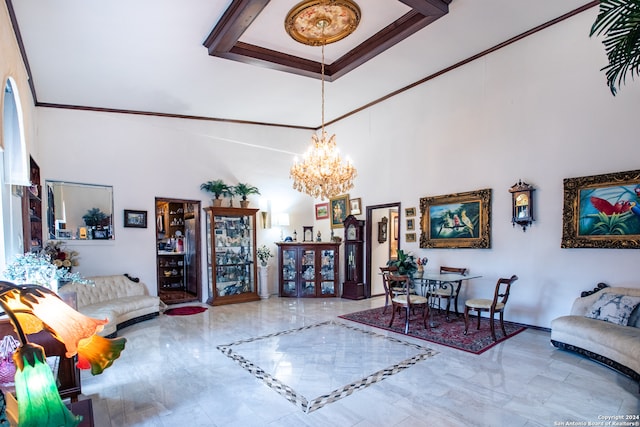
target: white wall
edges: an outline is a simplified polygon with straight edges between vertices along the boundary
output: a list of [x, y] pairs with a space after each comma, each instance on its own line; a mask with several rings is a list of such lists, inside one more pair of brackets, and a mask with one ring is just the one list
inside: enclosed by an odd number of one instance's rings
[[[506, 316], [509, 320], [546, 327], [553, 318], [568, 312], [574, 298], [600, 281], [622, 286], [640, 287], [636, 277], [638, 250], [560, 249], [562, 221], [563, 178], [638, 169], [640, 154], [635, 122], [640, 102], [640, 82], [629, 82], [615, 98], [610, 95], [600, 68], [607, 64], [601, 43], [587, 37], [597, 9], [582, 14], [359, 113], [332, 126], [342, 151], [351, 155], [359, 174], [350, 197], [362, 197], [363, 211], [367, 205], [401, 201], [403, 207], [419, 207], [419, 198], [492, 187], [492, 248], [484, 250], [420, 249], [417, 243], [402, 243], [402, 248], [429, 258], [430, 269], [442, 264], [466, 267], [483, 278], [472, 281], [463, 291], [462, 299], [472, 296], [489, 296], [498, 277], [518, 274]], [[153, 211], [154, 196], [199, 199], [206, 205], [209, 197], [199, 190], [200, 182], [221, 177], [231, 184], [240, 180], [257, 186], [272, 203], [272, 212], [288, 210], [292, 215], [290, 231], [314, 223], [313, 200], [292, 191], [288, 175], [292, 152], [302, 152], [309, 142], [310, 132], [255, 126], [39, 108], [37, 120], [43, 178], [114, 185], [117, 240], [108, 243], [82, 242], [80, 271], [86, 274], [129, 273], [139, 276], [155, 290], [154, 229], [124, 229], [118, 217], [124, 208]], [[510, 225], [510, 188], [519, 178], [536, 186], [536, 222], [525, 232]], [[259, 244], [274, 242], [280, 231], [273, 229], [259, 232]], [[315, 222], [315, 230], [328, 237], [328, 220]]]
[[[41, 171], [43, 179], [60, 180], [93, 184], [113, 185], [115, 234], [115, 241], [68, 241], [67, 246], [80, 252], [78, 271], [86, 276], [127, 273], [140, 277], [148, 286], [151, 293], [156, 294], [155, 241], [155, 197], [201, 200], [203, 207], [210, 205], [211, 195], [200, 190], [200, 183], [213, 179], [221, 178], [231, 185], [241, 181], [258, 186], [262, 198], [270, 200], [272, 212], [290, 212], [291, 222], [287, 235], [297, 229], [301, 239], [302, 225], [313, 224], [309, 207], [313, 200], [292, 190], [288, 177], [288, 169], [291, 164], [294, 150], [301, 152], [311, 132], [262, 126], [254, 128], [231, 124], [65, 110], [39, 108], [38, 113], [39, 140], [42, 158]], [[123, 209], [148, 210], [150, 226], [145, 229], [123, 228]], [[266, 244], [276, 253], [275, 241], [279, 239], [279, 228], [263, 229], [258, 227], [258, 245]], [[202, 222], [202, 276], [206, 282], [205, 244], [205, 226]], [[271, 293], [277, 293], [275, 261], [272, 257], [270, 273]], [[250, 197], [253, 207], [259, 207], [260, 197]], [[201, 295], [207, 299], [206, 283]]]
[[[362, 197], [363, 206], [400, 199], [403, 207], [419, 207], [420, 197], [442, 195], [485, 188], [493, 188], [492, 217], [492, 248], [487, 250], [455, 249], [420, 249], [417, 244], [402, 242], [402, 248], [429, 258], [429, 269], [444, 265], [467, 267], [484, 278], [469, 283], [461, 297], [490, 295], [497, 278], [516, 274], [521, 278], [514, 286], [506, 318], [523, 323], [548, 327], [550, 320], [569, 311], [573, 298], [602, 281], [619, 286], [640, 287], [635, 273], [639, 250], [589, 249], [561, 249], [563, 188], [563, 178], [639, 169], [640, 146], [637, 142], [637, 119], [640, 106], [640, 82], [629, 80], [615, 98], [610, 94], [601, 69], [607, 63], [602, 44], [587, 37], [598, 8], [589, 11], [440, 77], [336, 124], [333, 128], [343, 152], [351, 154], [359, 174], [352, 197]], [[536, 222], [525, 232], [511, 226], [511, 196], [508, 190], [520, 178], [536, 187]], [[405, 233], [404, 217], [400, 236]]]

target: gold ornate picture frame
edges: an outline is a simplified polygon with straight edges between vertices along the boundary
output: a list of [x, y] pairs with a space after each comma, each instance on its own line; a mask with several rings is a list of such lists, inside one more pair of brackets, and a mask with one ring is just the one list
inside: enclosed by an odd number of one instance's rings
[[420, 205], [421, 216], [420, 227], [421, 231], [420, 242], [420, 248], [466, 248], [485, 249], [491, 247], [491, 232], [490, 228], [491, 214], [491, 189], [483, 189], [475, 191], [458, 193], [447, 195], [420, 198]]
[[331, 224], [331, 229], [338, 228], [344, 228], [343, 222], [350, 213], [349, 194], [344, 194], [330, 199], [329, 203]]
[[630, 171], [564, 179], [563, 230], [561, 248], [595, 248], [636, 249], [640, 248], [640, 170]]

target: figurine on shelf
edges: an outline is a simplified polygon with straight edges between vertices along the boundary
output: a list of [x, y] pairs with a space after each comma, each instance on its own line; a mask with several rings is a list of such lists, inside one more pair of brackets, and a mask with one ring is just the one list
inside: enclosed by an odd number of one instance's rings
[[297, 242], [297, 232], [298, 231], [294, 230], [293, 237], [293, 241], [296, 242]]
[[322, 232], [318, 231], [316, 240], [317, 242], [321, 242], [322, 241], [321, 238], [321, 233]]

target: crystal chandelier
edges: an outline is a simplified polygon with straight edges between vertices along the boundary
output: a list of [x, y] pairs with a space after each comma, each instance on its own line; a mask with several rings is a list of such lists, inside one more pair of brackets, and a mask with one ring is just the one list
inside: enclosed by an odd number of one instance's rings
[[359, 23], [360, 11], [357, 5], [349, 0], [307, 0], [296, 5], [289, 13], [285, 22], [285, 28], [294, 40], [310, 45], [322, 45], [321, 75], [322, 101], [321, 107], [322, 113], [320, 138], [317, 134], [312, 135], [312, 143], [304, 155], [302, 162], [295, 159], [289, 175], [293, 180], [293, 188], [310, 196], [324, 200], [344, 193], [353, 188], [353, 181], [358, 173], [349, 160], [343, 161], [337, 148], [335, 134], [329, 138], [324, 128], [325, 120], [324, 112], [325, 96], [324, 85], [325, 81], [324, 48], [326, 44], [342, 39], [353, 32]]

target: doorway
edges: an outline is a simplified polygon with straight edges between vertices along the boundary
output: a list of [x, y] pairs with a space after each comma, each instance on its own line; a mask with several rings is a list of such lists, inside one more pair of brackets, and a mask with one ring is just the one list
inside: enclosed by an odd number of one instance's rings
[[158, 295], [165, 304], [173, 304], [196, 301], [201, 301], [200, 246], [200, 201], [178, 199], [156, 198], [156, 248], [157, 282]]
[[384, 288], [382, 283], [382, 279], [378, 273], [380, 272], [379, 267], [385, 266], [388, 260], [394, 257], [400, 247], [399, 230], [401, 206], [399, 202], [367, 206], [366, 211], [366, 268], [365, 297], [368, 298], [384, 294]]

